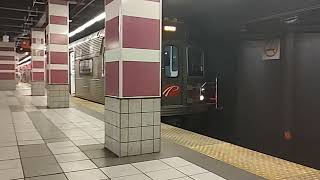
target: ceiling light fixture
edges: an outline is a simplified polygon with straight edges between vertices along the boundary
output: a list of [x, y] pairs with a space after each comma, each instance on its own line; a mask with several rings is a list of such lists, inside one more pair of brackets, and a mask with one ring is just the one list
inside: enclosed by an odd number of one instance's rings
[[164, 31], [172, 32], [176, 32], [176, 26], [164, 26]]
[[71, 37], [83, 31], [87, 28], [91, 26], [97, 22], [101, 21], [101, 20], [105, 19], [106, 15], [104, 11], [103, 13], [102, 13], [99, 15], [95, 17], [81, 26], [74, 30], [75, 31], [70, 32], [68, 36]]

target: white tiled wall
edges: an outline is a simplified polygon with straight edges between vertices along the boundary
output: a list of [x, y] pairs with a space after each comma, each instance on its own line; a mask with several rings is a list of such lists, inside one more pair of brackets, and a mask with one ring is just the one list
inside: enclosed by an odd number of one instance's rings
[[151, 153], [160, 152], [160, 142], [161, 144], [160, 135], [160, 98], [140, 99], [121, 99], [109, 97], [105, 97], [105, 103], [106, 101], [105, 110], [106, 138], [105, 147], [113, 152], [120, 157], [124, 156], [128, 156], [144, 154]]
[[49, 108], [65, 108], [69, 107], [69, 85], [48, 85], [47, 88], [47, 104]]

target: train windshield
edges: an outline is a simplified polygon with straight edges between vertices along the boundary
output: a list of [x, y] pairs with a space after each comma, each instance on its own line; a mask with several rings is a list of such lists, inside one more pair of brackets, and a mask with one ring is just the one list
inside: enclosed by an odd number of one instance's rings
[[188, 72], [189, 76], [203, 76], [204, 66], [204, 54], [203, 50], [199, 48], [192, 47], [188, 49]]
[[166, 46], [164, 49], [164, 63], [165, 73], [166, 77], [172, 77], [170, 78], [177, 77], [178, 75], [178, 48], [174, 46], [170, 45], [171, 46]]

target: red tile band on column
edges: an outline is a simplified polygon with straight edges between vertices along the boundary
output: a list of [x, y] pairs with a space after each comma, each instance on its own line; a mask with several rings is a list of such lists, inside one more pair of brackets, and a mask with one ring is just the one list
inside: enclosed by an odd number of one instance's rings
[[68, 45], [68, 36], [64, 34], [58, 34], [50, 33], [50, 44], [66, 45]]
[[50, 73], [51, 77], [51, 83], [54, 84], [67, 84], [68, 82], [68, 70], [52, 70], [50, 71], [51, 75]]
[[116, 17], [110, 20], [105, 22], [105, 28], [106, 26], [105, 33], [105, 38], [106, 50], [108, 50], [115, 49], [120, 47], [119, 36], [119, 17]]
[[13, 56], [0, 55], [0, 62], [1, 60], [10, 61], [15, 61], [15, 57]]
[[42, 82], [44, 81], [44, 72], [34, 72], [33, 71], [32, 76], [33, 81], [37, 81]]
[[15, 69], [15, 65], [13, 64], [0, 64], [0, 70], [10, 70], [8, 69], [14, 70]]
[[115, 62], [106, 62], [105, 65], [105, 77], [109, 77], [107, 78], [105, 78], [105, 95], [115, 96], [119, 96], [119, 62], [117, 61]]
[[49, 6], [48, 5], [49, 10], [48, 13], [49, 19], [49, 23], [47, 29], [48, 39], [48, 50], [47, 55], [48, 71], [47, 69], [48, 77], [48, 84], [55, 85], [53, 84], [61, 85], [65, 85], [69, 83], [69, 66], [68, 68], [69, 62], [69, 51], [68, 47], [69, 41], [68, 33], [69, 29], [68, 16], [69, 15], [68, 8], [68, 2], [65, 0], [48, 0]]
[[14, 48], [12, 47], [0, 47], [0, 51], [14, 51]]
[[159, 96], [160, 94], [160, 63], [154, 62], [123, 62], [123, 96], [126, 97], [130, 97], [151, 96]]
[[44, 62], [42, 61], [33, 61], [32, 64], [32, 68], [35, 68], [44, 69]]
[[14, 72], [12, 73], [6, 73], [0, 72], [0, 80], [15, 80], [15, 73]]
[[44, 82], [45, 76], [44, 71], [45, 65], [44, 67], [45, 55], [44, 51], [45, 47], [45, 34], [44, 30], [38, 29], [33, 29], [31, 33], [32, 37], [32, 45], [31, 47], [32, 51], [31, 55], [32, 73], [32, 82]]
[[123, 16], [123, 48], [130, 48], [145, 49], [160, 50], [160, 20], [154, 19], [143, 18], [137, 17]]
[[50, 53], [51, 64], [68, 64], [68, 53], [66, 52], [50, 52], [49, 55]]
[[67, 5], [68, 4], [68, 0], [48, 0], [48, 3], [53, 4], [63, 5]]
[[15, 52], [14, 43], [10, 42], [0, 42], [0, 80], [15, 80], [15, 75], [16, 71], [15, 66], [16, 68], [15, 56]]
[[64, 25], [68, 25], [68, 21], [67, 17], [62, 16], [58, 16], [50, 15], [50, 24]]

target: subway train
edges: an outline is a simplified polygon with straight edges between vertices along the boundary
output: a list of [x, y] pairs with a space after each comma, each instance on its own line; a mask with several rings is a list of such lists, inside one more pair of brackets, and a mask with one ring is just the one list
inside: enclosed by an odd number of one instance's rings
[[[205, 50], [192, 42], [188, 35], [187, 27], [186, 23], [173, 19], [164, 18], [162, 32], [162, 54], [161, 58], [162, 98], [162, 116], [168, 116], [183, 115], [206, 112], [210, 106], [215, 106], [218, 110], [218, 78], [213, 82], [206, 82], [204, 77], [205, 69]], [[81, 98], [103, 104], [104, 102], [104, 59], [105, 55], [104, 44], [104, 29], [101, 30], [81, 39], [75, 41], [70, 44], [70, 50], [71, 72], [75, 72], [71, 77], [71, 84], [74, 82], [75, 96]]]

